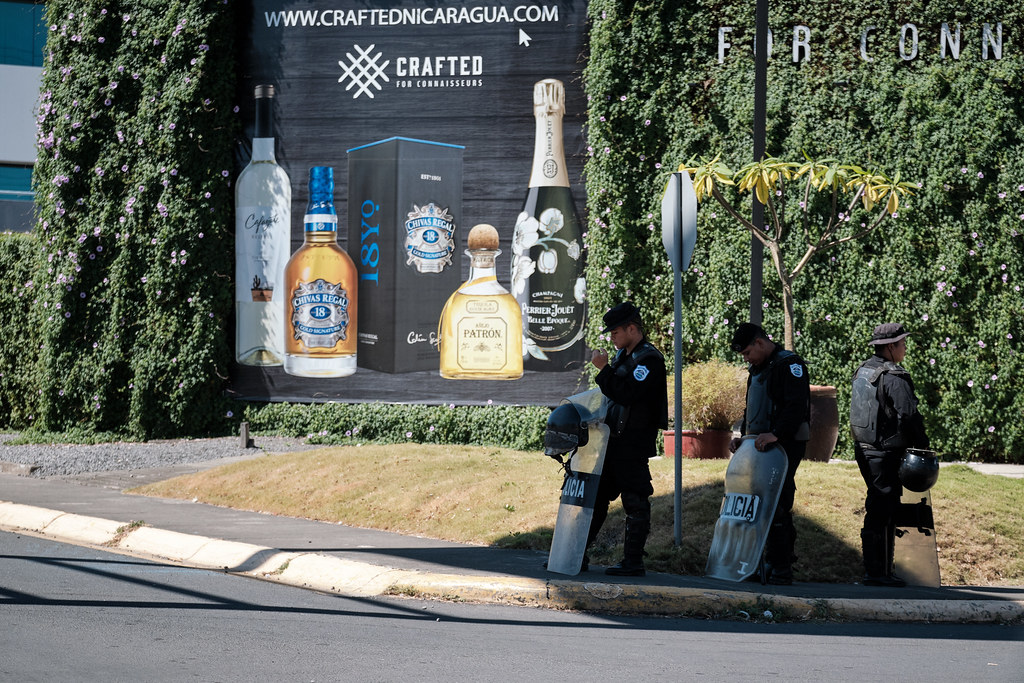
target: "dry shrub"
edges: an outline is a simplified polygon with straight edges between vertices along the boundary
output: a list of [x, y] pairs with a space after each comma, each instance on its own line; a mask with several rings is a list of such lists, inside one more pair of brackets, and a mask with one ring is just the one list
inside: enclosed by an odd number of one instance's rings
[[681, 373], [681, 392], [682, 412], [678, 421], [681, 426], [699, 432], [709, 429], [732, 429], [733, 424], [742, 417], [745, 404], [746, 371], [742, 368], [719, 360], [712, 360], [686, 366]]

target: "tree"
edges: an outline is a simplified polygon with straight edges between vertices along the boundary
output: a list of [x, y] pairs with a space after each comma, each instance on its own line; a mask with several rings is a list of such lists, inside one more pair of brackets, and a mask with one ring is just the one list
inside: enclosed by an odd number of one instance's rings
[[[734, 218], [763, 244], [769, 253], [782, 288], [784, 309], [784, 347], [794, 349], [794, 305], [793, 282], [815, 255], [844, 243], [860, 239], [877, 229], [887, 218], [896, 219], [901, 196], [912, 194], [916, 186], [901, 180], [898, 172], [892, 179], [878, 171], [869, 171], [857, 165], [841, 164], [831, 159], [817, 161], [806, 156], [804, 163], [785, 161], [772, 157], [750, 163], [734, 172], [717, 155], [712, 160], [702, 157], [698, 166], [693, 159], [679, 168], [691, 173], [698, 202], [711, 196]], [[751, 190], [767, 209], [768, 225], [757, 226], [739, 212], [721, 191], [725, 185], [736, 186], [740, 194]], [[791, 221], [801, 223], [803, 251], [793, 263], [783, 250], [797, 246], [788, 241]], [[787, 183], [802, 182], [802, 197], [797, 210], [787, 206]], [[847, 203], [843, 195], [853, 193]]]

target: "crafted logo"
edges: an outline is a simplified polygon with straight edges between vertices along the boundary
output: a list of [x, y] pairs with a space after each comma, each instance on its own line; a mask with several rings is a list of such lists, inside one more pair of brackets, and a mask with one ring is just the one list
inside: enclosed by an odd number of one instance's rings
[[383, 53], [379, 52], [372, 54], [376, 45], [370, 45], [365, 51], [358, 45], [353, 45], [353, 52], [345, 52], [348, 63], [339, 60], [338, 64], [342, 69], [342, 76], [338, 79], [338, 83], [344, 83], [346, 92], [354, 89], [353, 100], [364, 94], [371, 99], [375, 98], [374, 88], [378, 91], [382, 90], [382, 83], [390, 80], [384, 70], [390, 64], [390, 60], [380, 61]]

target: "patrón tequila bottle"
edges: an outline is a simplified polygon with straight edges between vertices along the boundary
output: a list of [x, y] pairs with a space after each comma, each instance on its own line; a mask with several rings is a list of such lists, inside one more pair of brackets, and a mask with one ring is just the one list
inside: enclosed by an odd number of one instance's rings
[[523, 372], [521, 316], [518, 304], [509, 292], [496, 281], [495, 258], [500, 252], [498, 234], [494, 226], [483, 224], [472, 227], [467, 239], [467, 254], [472, 258], [469, 279], [448, 300], [442, 312], [439, 325], [440, 375], [449, 379], [510, 380], [521, 378]]
[[275, 161], [273, 114], [273, 85], [258, 85], [255, 89], [255, 126], [251, 160], [237, 180], [235, 194], [236, 218], [235, 242], [236, 360], [243, 365], [268, 366], [281, 365], [284, 355], [284, 328], [283, 311], [286, 294], [282, 285], [285, 267], [290, 251], [291, 215], [291, 187], [288, 175]]
[[536, 126], [534, 156], [528, 191], [523, 210], [517, 217], [513, 239], [512, 291], [521, 308], [527, 370], [563, 371], [583, 362], [584, 346], [583, 336], [586, 313], [582, 230], [570, 190], [563, 143], [564, 88], [561, 81], [546, 78], [534, 85], [534, 111]]
[[357, 338], [357, 273], [353, 261], [337, 243], [337, 218], [333, 201], [334, 181], [332, 167], [312, 167], [310, 171], [308, 208], [304, 217], [305, 235], [304, 243], [289, 260], [285, 272], [285, 283], [289, 296], [284, 308], [287, 325], [284, 366], [286, 373], [307, 377], [340, 377], [353, 374], [356, 370]]

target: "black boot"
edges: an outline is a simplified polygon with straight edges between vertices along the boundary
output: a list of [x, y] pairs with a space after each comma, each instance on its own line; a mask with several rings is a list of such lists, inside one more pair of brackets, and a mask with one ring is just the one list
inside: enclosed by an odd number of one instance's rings
[[624, 558], [621, 562], [616, 565], [609, 567], [605, 570], [606, 575], [621, 576], [645, 576], [646, 572], [642, 558], [628, 557]]
[[863, 580], [863, 585], [870, 586], [901, 587], [906, 584], [901, 579], [890, 577], [887, 567], [889, 553], [886, 534], [872, 530], [862, 529], [861, 534], [865, 573]]
[[773, 585], [791, 585], [793, 581], [792, 563], [797, 559], [793, 552], [795, 541], [795, 531], [789, 524], [776, 522], [772, 524], [766, 544], [764, 568], [765, 572], [765, 583]]
[[650, 527], [649, 503], [646, 507], [646, 516], [644, 505], [647, 501], [646, 497], [640, 498], [627, 499], [627, 494], [623, 493], [624, 508], [628, 503], [624, 540], [624, 559], [618, 564], [606, 569], [605, 574], [616, 576], [645, 576], [646, 572], [643, 561], [644, 548]]

